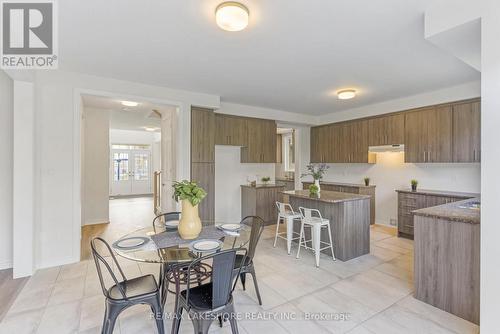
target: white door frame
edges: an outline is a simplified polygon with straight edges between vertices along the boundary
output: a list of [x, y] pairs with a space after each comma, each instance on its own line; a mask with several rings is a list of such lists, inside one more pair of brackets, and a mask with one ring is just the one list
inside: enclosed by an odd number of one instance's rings
[[81, 95], [92, 95], [111, 98], [119, 100], [129, 100], [146, 101], [155, 104], [161, 104], [177, 106], [176, 116], [178, 132], [188, 134], [184, 137], [176, 135], [176, 149], [178, 158], [176, 161], [176, 173], [179, 177], [184, 178], [189, 175], [190, 157], [190, 151], [182, 148], [190, 146], [190, 109], [191, 105], [177, 101], [140, 96], [123, 93], [99, 90], [85, 89], [76, 88], [74, 91], [73, 100], [74, 108], [73, 135], [73, 215], [72, 219], [73, 223], [73, 262], [79, 262], [80, 258], [82, 215], [82, 198], [81, 193], [82, 189], [81, 160], [81, 129], [83, 106], [81, 100]]

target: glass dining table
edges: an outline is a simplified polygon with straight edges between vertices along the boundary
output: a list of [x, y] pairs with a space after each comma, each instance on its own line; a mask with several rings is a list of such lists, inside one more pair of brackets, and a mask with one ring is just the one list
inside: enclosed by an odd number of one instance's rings
[[[195, 251], [190, 245], [193, 240], [184, 240], [177, 238], [179, 241], [174, 245], [167, 247], [158, 247], [157, 243], [153, 240], [155, 235], [159, 237], [164, 233], [178, 234], [175, 229], [160, 228], [156, 226], [152, 226], [139, 229], [124, 235], [114, 242], [112, 246], [113, 250], [121, 257], [137, 262], [159, 264], [159, 286], [162, 304], [165, 305], [168, 292], [175, 293], [175, 303], [177, 308], [180, 286], [187, 283], [187, 281], [200, 284], [211, 277], [211, 267], [209, 263], [202, 262], [198, 268], [192, 268], [193, 272], [188, 272], [187, 268], [192, 261], [204, 255], [208, 255], [211, 251]], [[221, 230], [222, 232], [219, 238], [221, 245], [216, 251], [244, 247], [249, 242], [250, 238], [251, 227], [247, 225], [241, 225], [237, 232]], [[143, 240], [142, 244], [138, 246], [128, 247], [119, 247], [121, 241], [134, 239]], [[215, 224], [211, 223], [203, 227], [203, 229], [213, 229]], [[175, 290], [169, 290], [169, 283], [175, 284]], [[218, 228], [224, 223], [216, 223], [215, 227]]]

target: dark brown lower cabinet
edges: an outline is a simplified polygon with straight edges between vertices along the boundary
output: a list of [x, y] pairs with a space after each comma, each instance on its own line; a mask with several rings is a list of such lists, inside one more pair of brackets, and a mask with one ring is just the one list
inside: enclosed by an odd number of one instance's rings
[[284, 185], [280, 185], [258, 186], [254, 187], [243, 185], [241, 187], [241, 214], [242, 218], [253, 215], [261, 217], [265, 222], [268, 225], [276, 223], [277, 217], [277, 208], [275, 203], [278, 201], [282, 201], [282, 193], [284, 190]]
[[201, 220], [205, 224], [213, 224], [215, 220], [215, 163], [191, 163], [191, 180], [197, 182], [207, 193], [207, 195], [202, 201], [199, 205], [199, 212]]
[[471, 194], [447, 192], [431, 191], [419, 190], [418, 192], [414, 192], [403, 190], [396, 190], [398, 193], [398, 236], [413, 239], [414, 237], [414, 216], [411, 211], [440, 205], [471, 198], [478, 197], [478, 194]]

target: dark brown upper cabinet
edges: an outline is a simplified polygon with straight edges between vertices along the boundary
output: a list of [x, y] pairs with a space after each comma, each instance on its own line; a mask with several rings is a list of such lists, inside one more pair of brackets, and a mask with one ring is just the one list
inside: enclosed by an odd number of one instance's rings
[[212, 163], [215, 159], [214, 143], [215, 139], [215, 115], [213, 111], [214, 110], [196, 107], [192, 107], [191, 112], [191, 162], [195, 163], [208, 162]]
[[373, 118], [368, 120], [368, 127], [369, 137], [368, 142], [369, 146], [376, 146], [385, 145], [400, 144], [404, 143], [405, 131], [405, 118], [404, 114], [396, 114], [394, 115], [384, 116]]
[[425, 163], [452, 162], [452, 105], [443, 105], [405, 113], [405, 162], [414, 163]]
[[480, 138], [481, 126], [480, 101], [475, 101], [475, 102], [459, 104], [453, 106], [453, 162], [481, 162], [481, 142]]
[[277, 139], [276, 135], [277, 129], [276, 122], [271, 120], [267, 120], [251, 118], [247, 118], [247, 142], [246, 146], [241, 148], [241, 163], [276, 163], [276, 147]]
[[221, 114], [215, 114], [215, 144], [218, 145], [245, 146], [247, 143], [247, 118], [229, 115]]

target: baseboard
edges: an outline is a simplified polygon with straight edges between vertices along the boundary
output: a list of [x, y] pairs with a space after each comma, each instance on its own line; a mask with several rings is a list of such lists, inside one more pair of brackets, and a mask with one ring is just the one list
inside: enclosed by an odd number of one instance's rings
[[0, 264], [0, 270], [9, 269], [13, 267], [12, 261], [6, 260], [8, 261], [1, 261]]
[[111, 222], [108, 220], [93, 220], [85, 222], [82, 226], [95, 225], [104, 224], [108, 224]]

